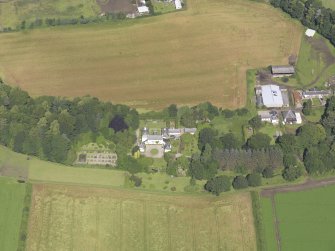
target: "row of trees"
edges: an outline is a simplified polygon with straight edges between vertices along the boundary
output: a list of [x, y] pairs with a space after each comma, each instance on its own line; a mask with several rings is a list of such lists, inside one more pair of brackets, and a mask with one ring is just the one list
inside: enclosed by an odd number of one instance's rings
[[[13, 88], [0, 82], [0, 143], [18, 152], [36, 156], [42, 159], [63, 163], [73, 163], [73, 150], [82, 135], [89, 134], [93, 143], [99, 137], [114, 143], [118, 156], [126, 155], [134, 144], [136, 138], [134, 131], [139, 127], [139, 117], [137, 111], [124, 105], [115, 105], [109, 102], [103, 102], [96, 98], [88, 96], [71, 100], [65, 98], [44, 96], [36, 98], [32, 98], [24, 91], [17, 87]], [[127, 129], [118, 131], [108, 127], [115, 116], [122, 118], [127, 125]]]
[[322, 0], [270, 0], [271, 4], [276, 7], [280, 7], [282, 10], [289, 14], [294, 18], [299, 20], [306, 26], [313, 29], [317, 30], [321, 34], [328, 39], [335, 45], [335, 10], [323, 7]]

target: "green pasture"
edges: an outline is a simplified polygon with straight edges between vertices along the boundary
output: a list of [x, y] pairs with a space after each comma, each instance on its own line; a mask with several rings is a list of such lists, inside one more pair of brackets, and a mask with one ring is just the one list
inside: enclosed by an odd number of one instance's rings
[[335, 208], [335, 202], [333, 199], [335, 192], [335, 186], [330, 186], [306, 191], [281, 194], [277, 194], [275, 198], [277, 211], [277, 216], [280, 222], [279, 226], [282, 245], [282, 250], [293, 251], [298, 250], [311, 251], [319, 250], [317, 251], [335, 250], [335, 241], [334, 237], [335, 225], [335, 218], [334, 214]]
[[53, 0], [45, 0], [41, 1], [37, 0], [32, 0], [28, 1], [24, 0], [12, 0], [10, 1], [5, 1], [0, 3], [0, 25], [4, 27], [10, 27], [14, 28], [18, 25], [20, 25], [22, 21], [31, 22], [35, 21], [36, 18], [42, 19], [51, 18], [78, 18], [81, 16], [88, 17], [97, 16], [100, 12], [100, 8], [95, 0], [70, 0], [72, 1], [60, 0], [55, 1]]
[[22, 212], [24, 205], [24, 200], [26, 188], [26, 185], [18, 183], [13, 179], [2, 177], [0, 177], [0, 250], [7, 251], [16, 251], [19, 245], [21, 222], [22, 216]]
[[335, 1], [333, 0], [322, 0], [323, 5], [328, 8], [334, 9], [335, 11]]
[[[296, 67], [296, 76], [297, 82], [301, 87], [322, 86], [327, 79], [335, 74], [335, 65], [330, 61], [334, 60], [335, 54], [335, 48], [331, 45], [329, 41], [317, 34], [313, 38], [309, 38], [303, 37], [301, 44], [298, 60]], [[312, 43], [317, 44], [316, 46], [312, 46]], [[315, 42], [309, 42], [308, 40], [313, 41]]]

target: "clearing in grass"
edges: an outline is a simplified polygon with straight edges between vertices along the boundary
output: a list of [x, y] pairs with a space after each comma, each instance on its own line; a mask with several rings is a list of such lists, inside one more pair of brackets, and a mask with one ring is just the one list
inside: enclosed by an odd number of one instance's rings
[[22, 213], [24, 206], [24, 201], [26, 189], [26, 185], [17, 182], [13, 179], [2, 177], [0, 177], [0, 250], [17, 250], [19, 246]]
[[175, 12], [169, 14], [119, 22], [80, 26], [47, 28], [0, 35], [0, 70], [5, 81], [29, 91], [32, 95], [81, 96], [89, 94], [107, 100], [142, 108], [158, 109], [173, 104], [197, 104], [204, 101], [209, 101], [216, 105], [231, 108], [244, 106], [246, 101], [246, 70], [274, 64], [287, 64], [289, 55], [298, 53], [303, 28], [278, 10], [266, 4], [254, 1], [242, 0], [207, 1], [189, 0], [187, 10]]
[[249, 193], [242, 193], [220, 197], [200, 196], [195, 197], [185, 196], [170, 196], [123, 190], [85, 188], [74, 186], [42, 185], [34, 185], [32, 208], [30, 219], [29, 234], [27, 242], [27, 250], [41, 251], [66, 250], [149, 250], [251, 250], [256, 250], [256, 244], [251, 201]]

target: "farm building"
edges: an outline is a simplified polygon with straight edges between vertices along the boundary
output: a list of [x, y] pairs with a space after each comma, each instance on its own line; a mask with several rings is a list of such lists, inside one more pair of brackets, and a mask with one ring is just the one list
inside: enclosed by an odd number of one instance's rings
[[301, 114], [292, 110], [287, 110], [289, 111], [283, 111], [282, 114], [283, 118], [283, 122], [286, 124], [300, 124], [302, 123]]
[[283, 104], [284, 106], [282, 94], [279, 86], [275, 85], [264, 85], [261, 87], [262, 93], [262, 101], [263, 105], [269, 108], [273, 108], [278, 107], [276, 108], [283, 107]]
[[175, 3], [175, 7], [177, 10], [182, 9], [182, 7], [181, 0], [176, 0], [174, 1]]
[[278, 112], [273, 110], [274, 111], [258, 111], [258, 115], [261, 119], [262, 122], [267, 122], [271, 123], [275, 125], [279, 124]]
[[312, 90], [304, 91], [303, 90], [302, 95], [304, 99], [317, 98], [323, 98], [328, 96], [331, 95], [331, 92], [326, 90], [314, 90], [316, 89]]
[[294, 91], [293, 94], [294, 101], [296, 109], [297, 108], [301, 108], [302, 106], [302, 97], [300, 92], [296, 91]]
[[162, 131], [163, 138], [179, 138], [184, 134], [188, 134], [186, 133], [193, 135], [195, 134], [197, 129], [195, 128], [176, 128], [178, 129], [172, 128], [163, 128]]
[[295, 74], [295, 70], [293, 66], [289, 65], [287, 66], [271, 66], [271, 72], [273, 77], [281, 77], [290, 76], [294, 74]]
[[306, 36], [309, 37], [314, 37], [314, 36], [316, 32], [315, 30], [311, 29], [307, 29], [305, 33]]

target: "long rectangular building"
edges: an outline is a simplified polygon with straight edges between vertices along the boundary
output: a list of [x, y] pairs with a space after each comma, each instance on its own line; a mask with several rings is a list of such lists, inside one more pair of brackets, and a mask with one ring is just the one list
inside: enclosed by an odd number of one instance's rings
[[284, 103], [283, 104], [283, 99], [281, 91], [279, 86], [275, 85], [264, 85], [261, 87], [262, 93], [262, 98], [264, 106], [265, 106], [269, 108], [276, 108], [283, 107]]

